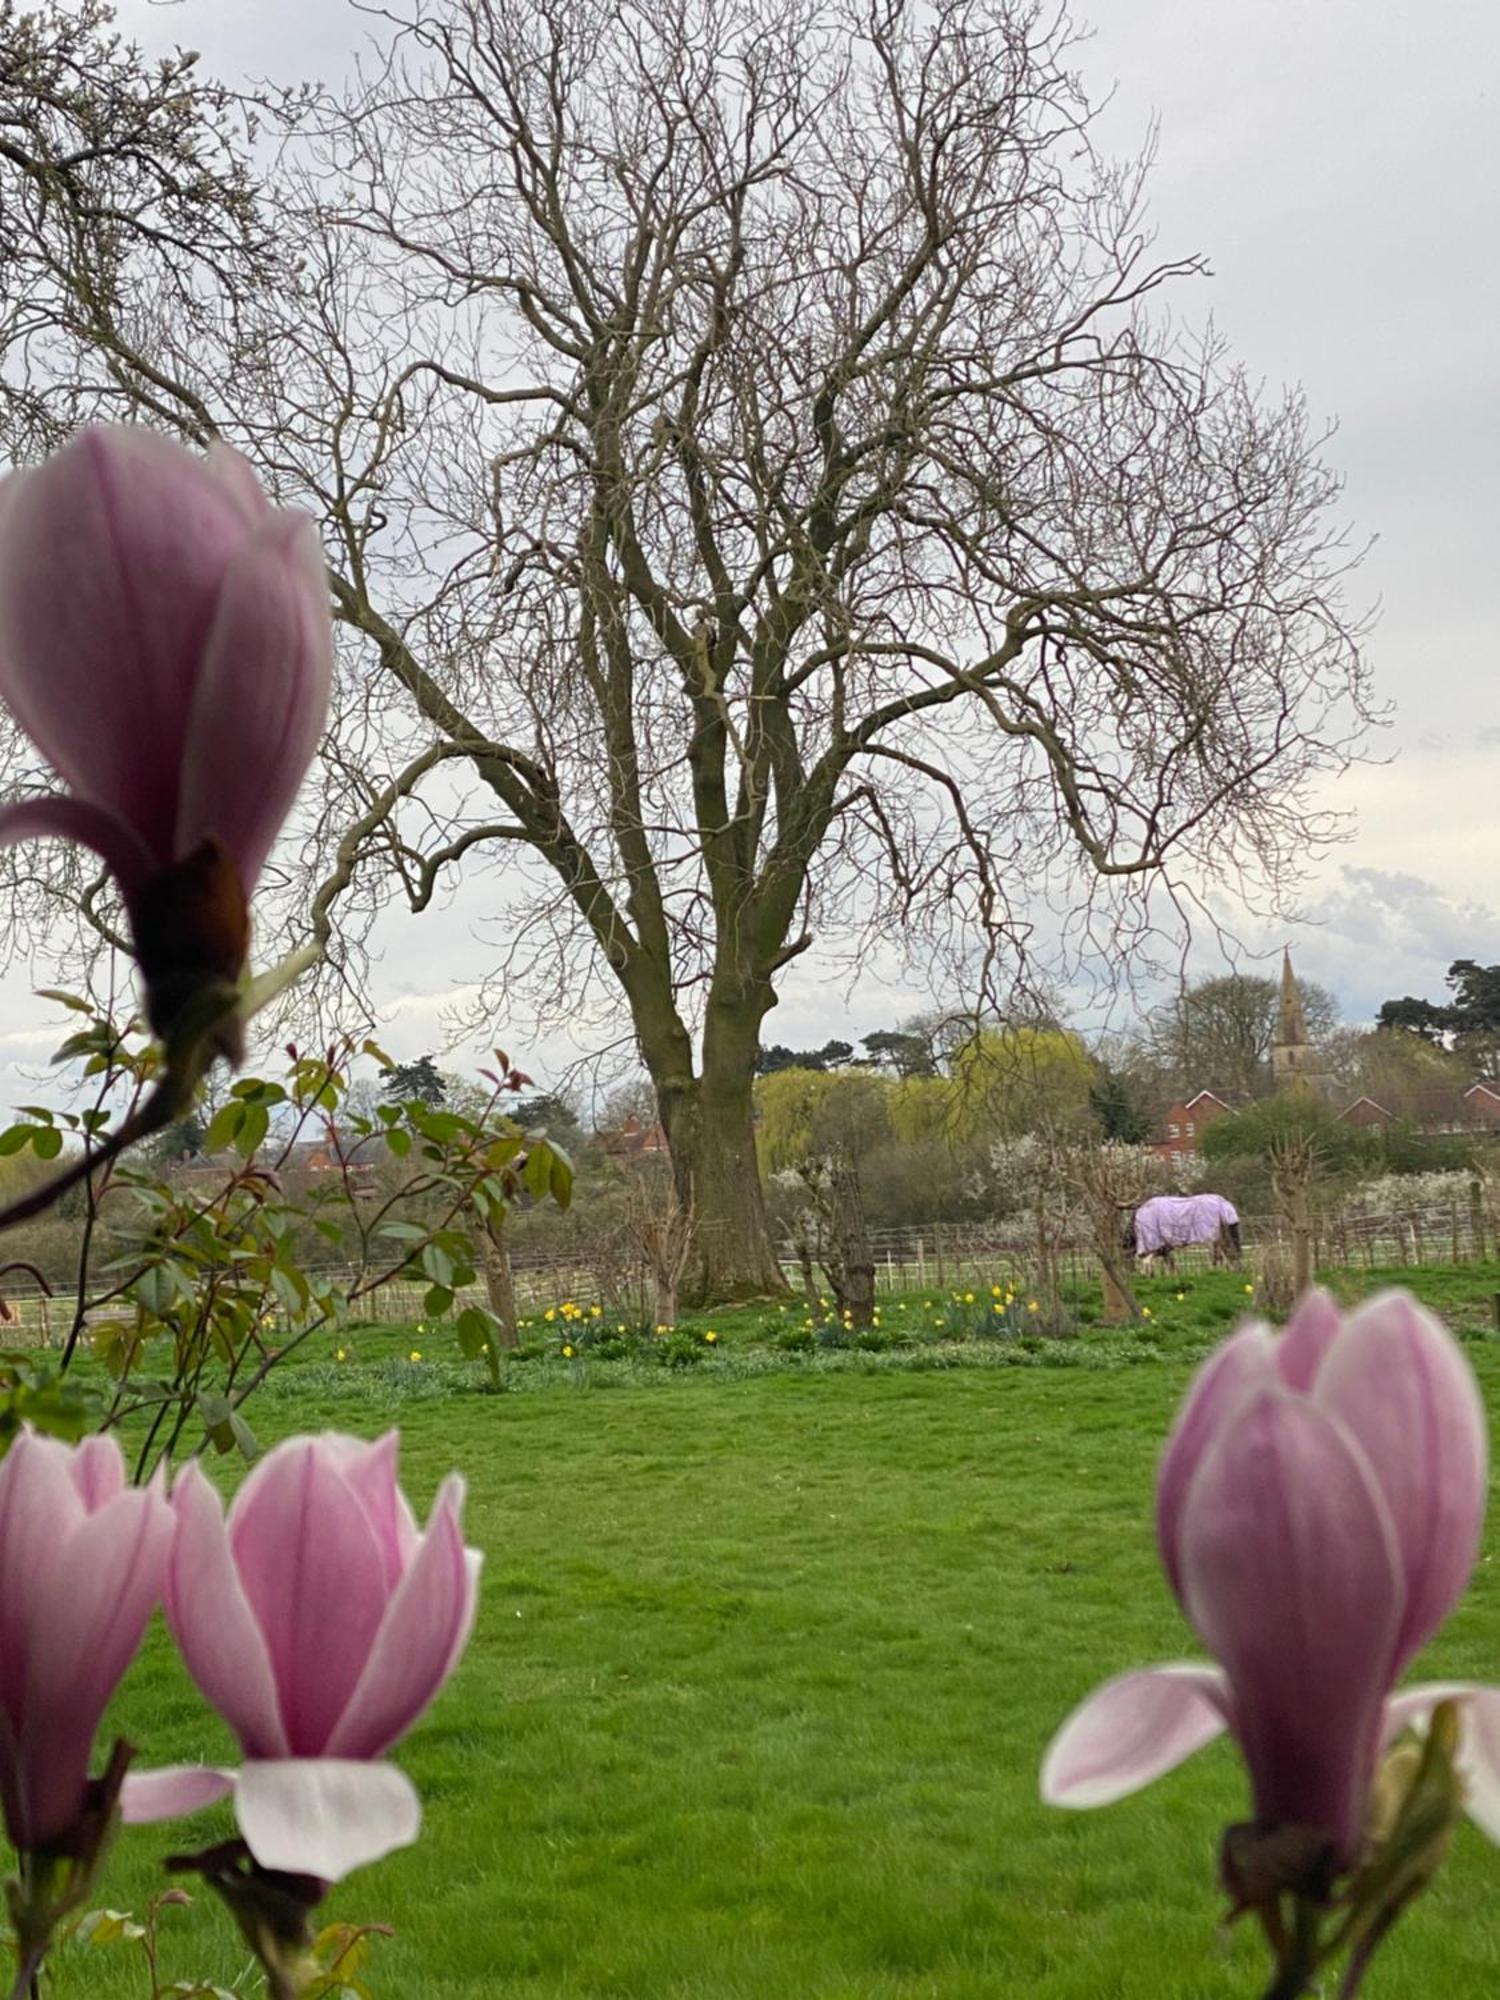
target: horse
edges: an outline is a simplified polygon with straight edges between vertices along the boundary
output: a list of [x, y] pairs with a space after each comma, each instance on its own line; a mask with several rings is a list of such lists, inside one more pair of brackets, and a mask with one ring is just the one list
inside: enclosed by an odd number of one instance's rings
[[1222, 1196], [1207, 1193], [1185, 1196], [1160, 1195], [1147, 1199], [1127, 1218], [1121, 1246], [1139, 1258], [1159, 1260], [1167, 1270], [1175, 1269], [1174, 1254], [1177, 1249], [1200, 1244], [1211, 1245], [1213, 1263], [1238, 1267], [1242, 1248], [1238, 1214], [1232, 1203]]

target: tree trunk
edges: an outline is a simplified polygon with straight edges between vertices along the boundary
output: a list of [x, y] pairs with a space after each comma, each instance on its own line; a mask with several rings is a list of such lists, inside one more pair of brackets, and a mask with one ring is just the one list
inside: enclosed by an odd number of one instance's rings
[[1292, 1236], [1294, 1289], [1299, 1299], [1314, 1283], [1313, 1229], [1310, 1212], [1309, 1189], [1300, 1175], [1290, 1177], [1285, 1193], [1285, 1205]]
[[830, 1222], [838, 1264], [839, 1307], [856, 1329], [868, 1329], [873, 1325], [875, 1304], [875, 1265], [867, 1229], [861, 1188], [855, 1163], [847, 1158], [834, 1161], [830, 1173]]
[[705, 1020], [702, 1075], [678, 1073], [654, 1078], [678, 1196], [694, 1220], [694, 1249], [682, 1289], [684, 1301], [698, 1306], [787, 1293], [787, 1282], [771, 1241], [754, 1140], [753, 1083], [763, 1006], [743, 996], [733, 1004], [711, 999]]
[[1125, 1271], [1121, 1254], [1112, 1248], [1107, 1250], [1096, 1244], [1102, 1279], [1103, 1320], [1108, 1326], [1133, 1323], [1140, 1319], [1140, 1309]]
[[698, 1079], [666, 1113], [665, 1125], [678, 1197], [694, 1216], [694, 1248], [683, 1287], [684, 1298], [697, 1305], [784, 1293], [788, 1287], [771, 1242], [755, 1150], [749, 1073], [740, 1089], [710, 1088]]
[[486, 1222], [478, 1238], [489, 1309], [499, 1323], [501, 1346], [511, 1350], [519, 1346], [519, 1336], [513, 1273], [507, 1248], [503, 1239], [503, 1222], [490, 1217]]

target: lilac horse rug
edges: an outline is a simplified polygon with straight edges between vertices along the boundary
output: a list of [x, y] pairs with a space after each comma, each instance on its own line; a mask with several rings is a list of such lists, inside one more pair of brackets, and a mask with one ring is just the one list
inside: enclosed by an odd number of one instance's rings
[[1238, 1214], [1232, 1203], [1217, 1194], [1204, 1193], [1186, 1196], [1159, 1196], [1148, 1199], [1135, 1211], [1134, 1222], [1136, 1254], [1146, 1256], [1199, 1244], [1216, 1243], [1222, 1229], [1238, 1224]]

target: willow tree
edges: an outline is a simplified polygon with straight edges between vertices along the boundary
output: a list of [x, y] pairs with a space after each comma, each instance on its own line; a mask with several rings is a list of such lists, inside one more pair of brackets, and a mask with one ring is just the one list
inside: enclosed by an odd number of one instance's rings
[[[231, 440], [324, 522], [332, 598], [347, 635], [342, 720], [330, 747], [317, 870], [288, 882], [337, 965], [392, 879], [422, 909], [457, 868], [493, 868], [510, 941], [494, 985], [557, 1009], [600, 981], [622, 1006], [653, 1082], [683, 1204], [697, 1222], [700, 1289], [724, 1293], [779, 1285], [755, 1172], [751, 1093], [754, 1057], [783, 972], [809, 946], [898, 939], [920, 956], [956, 939], [992, 968], [1011, 962], [1038, 896], [1050, 894], [1108, 954], [1141, 916], [1151, 880], [1278, 874], [1316, 835], [1309, 785], [1347, 755], [1364, 713], [1365, 675], [1339, 596], [1346, 556], [1328, 512], [1336, 490], [1298, 399], [1261, 400], [1214, 341], [1189, 339], [1164, 303], [1201, 265], [1157, 258], [1142, 219], [1143, 159], [1120, 165], [1098, 153], [1066, 23], [1025, 0], [651, 0], [419, 0], [360, 16], [384, 39], [347, 89], [283, 105], [287, 140], [260, 188], [274, 252], [202, 262], [188, 318], [163, 307], [150, 237], [123, 246], [59, 168], [22, 226], [48, 250], [49, 302], [28, 322], [25, 439], [100, 408]], [[87, 196], [112, 168], [81, 168]]]

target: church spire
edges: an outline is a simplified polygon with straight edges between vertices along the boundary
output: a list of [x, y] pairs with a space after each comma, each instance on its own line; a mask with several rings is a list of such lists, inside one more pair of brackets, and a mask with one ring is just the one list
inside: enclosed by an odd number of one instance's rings
[[1289, 947], [1284, 947], [1276, 1040], [1277, 1045], [1289, 1047], [1305, 1047], [1309, 1041], [1300, 990], [1293, 972]]
[[1271, 1051], [1273, 1086], [1278, 1090], [1307, 1086], [1324, 1091], [1328, 1080], [1320, 1073], [1318, 1055], [1309, 1038], [1303, 1001], [1291, 964], [1288, 946], [1284, 949], [1276, 1034]]

